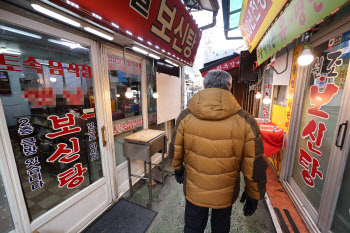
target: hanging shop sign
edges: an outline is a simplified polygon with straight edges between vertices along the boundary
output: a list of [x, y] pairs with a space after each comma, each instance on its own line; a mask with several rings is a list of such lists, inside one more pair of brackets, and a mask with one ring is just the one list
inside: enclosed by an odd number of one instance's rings
[[258, 47], [257, 51], [258, 63], [259, 65], [275, 53], [313, 26], [321, 22], [321, 20], [333, 13], [347, 2], [349, 0], [328, 1], [324, 0], [293, 0], [279, 17], [271, 28], [261, 41]]
[[294, 50], [293, 56], [292, 67], [291, 71], [289, 87], [288, 92], [288, 96], [286, 110], [286, 114], [285, 127], [284, 129], [287, 134], [289, 133], [290, 117], [291, 119], [292, 108], [294, 96], [296, 81], [297, 73], [298, 69], [298, 65], [297, 60], [300, 55], [301, 47], [301, 45], [298, 45]]
[[187, 10], [182, 1], [160, 0], [125, 0], [121, 1], [109, 0], [92, 1], [80, 0], [69, 1], [61, 0], [51, 0], [50, 2], [54, 3], [90, 20], [101, 25], [109, 28], [128, 37], [169, 57], [192, 66], [197, 50], [201, 36], [201, 32], [197, 24]]
[[242, 10], [240, 15], [239, 28], [247, 46], [249, 51], [251, 52], [254, 50], [258, 43], [273, 21], [277, 16], [287, 1], [285, 0], [243, 0]]
[[223, 70], [221, 71], [229, 70], [234, 68], [238, 68], [240, 63], [240, 57], [238, 56], [234, 58], [221, 64], [214, 67], [208, 70], [201, 73], [203, 77], [210, 71], [215, 70]]

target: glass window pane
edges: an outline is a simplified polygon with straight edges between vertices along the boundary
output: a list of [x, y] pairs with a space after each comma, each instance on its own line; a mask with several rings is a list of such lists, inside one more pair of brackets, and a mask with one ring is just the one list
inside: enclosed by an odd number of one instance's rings
[[271, 69], [264, 71], [264, 81], [261, 92], [262, 96], [261, 100], [262, 106], [260, 111], [259, 118], [263, 118], [270, 119], [270, 109], [272, 104], [272, 100], [270, 104], [264, 104], [263, 101], [265, 97], [266, 96], [267, 96], [271, 99], [272, 99], [272, 95], [273, 72], [275, 72]]
[[6, 192], [1, 174], [1, 171], [0, 173], [0, 232], [5, 233], [9, 232], [13, 230], [14, 230], [14, 225], [11, 213], [10, 208], [8, 201], [8, 198]]
[[115, 55], [107, 54], [109, 75], [110, 87], [111, 105], [115, 148], [116, 164], [117, 166], [127, 160], [123, 155], [122, 143], [124, 142], [124, 138], [129, 135], [142, 129], [143, 127], [141, 92], [141, 63], [128, 60], [126, 60], [127, 68], [124, 65], [124, 59]]
[[292, 177], [301, 190], [305, 195], [316, 210], [318, 210], [322, 193], [332, 146], [342, 99], [349, 61], [349, 41], [329, 46], [328, 41], [312, 49], [315, 56], [315, 61], [310, 65], [311, 69], [309, 76], [305, 79], [307, 84], [303, 104], [301, 119], [295, 156]]
[[8, 129], [26, 203], [31, 220], [36, 218], [102, 177], [102, 167], [95, 112], [95, 106], [89, 48], [72, 41], [54, 37], [5, 23], [0, 23], [1, 27], [0, 36], [0, 45], [2, 52], [0, 56], [0, 95]]
[[336, 208], [332, 225], [332, 231], [336, 233], [343, 233], [350, 232], [350, 198], [349, 200], [350, 192], [350, 153], [348, 153], [348, 157], [343, 177], [342, 184], [339, 195]]

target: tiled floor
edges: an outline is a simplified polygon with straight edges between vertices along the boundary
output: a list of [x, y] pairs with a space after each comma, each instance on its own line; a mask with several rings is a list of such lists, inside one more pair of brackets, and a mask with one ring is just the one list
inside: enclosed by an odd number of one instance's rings
[[68, 189], [67, 187], [59, 188], [58, 185], [57, 177], [53, 175], [49, 175], [43, 172], [41, 173], [44, 184], [43, 188], [39, 188], [33, 191], [32, 190], [28, 178], [27, 169], [24, 163], [26, 159], [18, 148], [14, 148], [14, 152], [16, 160], [17, 166], [27, 205], [31, 219], [33, 220], [64, 201], [71, 197], [78, 192], [86, 187], [90, 184], [89, 177], [85, 176], [83, 183], [77, 187], [73, 189]]

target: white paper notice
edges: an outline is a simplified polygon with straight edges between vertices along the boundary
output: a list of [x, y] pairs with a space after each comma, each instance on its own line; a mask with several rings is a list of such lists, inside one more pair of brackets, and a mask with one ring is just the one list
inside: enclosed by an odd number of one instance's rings
[[159, 95], [157, 102], [157, 124], [163, 123], [170, 120], [177, 118], [181, 111], [181, 79], [177, 77], [161, 73], [156, 73], [157, 87], [157, 91]]

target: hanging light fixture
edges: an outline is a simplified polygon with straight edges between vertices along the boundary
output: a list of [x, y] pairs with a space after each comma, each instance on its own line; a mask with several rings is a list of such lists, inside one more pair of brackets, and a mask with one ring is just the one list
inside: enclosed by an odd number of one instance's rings
[[133, 94], [131, 88], [132, 87], [128, 87], [126, 93], [125, 92], [125, 97], [131, 99], [129, 98], [133, 98]]
[[55, 77], [51, 77], [49, 78], [51, 82], [56, 82], [57, 80], [57, 78]]
[[266, 104], [270, 104], [271, 102], [271, 100], [269, 96], [265, 96], [263, 100], [263, 103]]
[[157, 92], [153, 92], [153, 98], [157, 99], [159, 96]]
[[314, 57], [312, 53], [311, 54], [310, 46], [311, 48], [310, 41], [310, 35], [308, 35], [308, 38], [306, 44], [304, 45], [304, 49], [301, 55], [299, 56], [298, 61], [297, 61], [300, 66], [306, 66], [310, 64], [311, 64], [314, 59]]
[[262, 96], [260, 92], [257, 92], [255, 96], [257, 99], [260, 99]]

